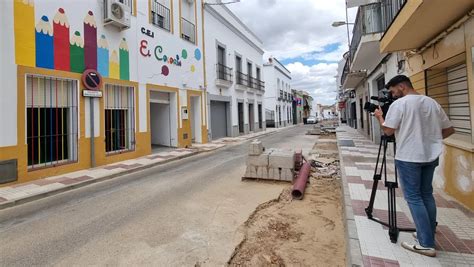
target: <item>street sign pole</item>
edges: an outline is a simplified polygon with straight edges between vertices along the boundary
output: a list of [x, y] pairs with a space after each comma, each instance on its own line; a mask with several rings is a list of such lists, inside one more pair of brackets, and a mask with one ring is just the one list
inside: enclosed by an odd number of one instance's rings
[[95, 145], [94, 141], [95, 137], [94, 122], [94, 97], [89, 97], [90, 107], [90, 151], [91, 167], [94, 168], [95, 166]]

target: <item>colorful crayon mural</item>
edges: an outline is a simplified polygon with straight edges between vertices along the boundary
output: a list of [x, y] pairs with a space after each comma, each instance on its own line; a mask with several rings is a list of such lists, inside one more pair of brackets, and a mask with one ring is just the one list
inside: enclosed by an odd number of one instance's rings
[[97, 70], [97, 25], [94, 18], [92, 10], [88, 12], [84, 20], [84, 55], [85, 65], [86, 69], [92, 69]]
[[53, 20], [54, 45], [54, 68], [59, 70], [70, 71], [70, 53], [69, 30], [70, 27], [65, 12], [63, 8], [59, 8]]
[[73, 72], [81, 73], [85, 70], [84, 55], [84, 42], [81, 36], [79, 31], [75, 31], [74, 35], [71, 37], [70, 50], [70, 70]]
[[14, 0], [14, 25], [15, 47], [15, 58], [16, 64], [21, 65], [33, 67], [36, 65], [35, 31], [35, 17], [34, 0]]
[[103, 77], [109, 77], [109, 48], [107, 40], [105, 36], [106, 35], [101, 35], [101, 37], [98, 42], [98, 49], [97, 53], [98, 63], [97, 62], [98, 71], [102, 76]]
[[86, 69], [96, 69], [104, 77], [109, 77], [117, 79], [130, 80], [130, 53], [126, 38], [121, 38], [118, 50], [111, 51], [107, 38], [104, 34], [98, 36], [98, 28], [92, 11], [88, 11], [83, 21], [83, 32], [74, 30], [67, 16], [66, 10], [62, 7], [57, 7], [54, 12], [54, 16], [42, 15], [39, 20], [35, 20], [35, 9], [34, 0], [13, 0], [14, 4], [15, 50], [16, 64], [21, 65], [81, 73]]
[[53, 31], [51, 25], [47, 16], [42, 16], [39, 22], [37, 23], [35, 31], [36, 32], [35, 36], [36, 50], [36, 66], [39, 67], [51, 69], [54, 69], [54, 50]]
[[116, 50], [113, 50], [110, 58], [109, 73], [110, 78], [118, 79], [120, 78], [119, 65], [119, 58]]
[[129, 80], [129, 51], [127, 43], [125, 38], [123, 38], [120, 44], [119, 48], [119, 52], [120, 72], [120, 79], [125, 80]]

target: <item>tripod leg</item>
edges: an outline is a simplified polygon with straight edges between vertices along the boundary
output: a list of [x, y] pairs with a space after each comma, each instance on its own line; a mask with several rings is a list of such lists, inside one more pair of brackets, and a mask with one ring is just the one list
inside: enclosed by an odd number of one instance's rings
[[398, 238], [399, 232], [399, 228], [397, 227], [396, 208], [395, 184], [392, 182], [387, 182], [389, 187], [388, 188], [388, 208], [389, 232], [389, 236], [392, 243], [396, 243]]
[[371, 194], [368, 207], [366, 208], [365, 209], [366, 214], [369, 219], [373, 218], [372, 212], [373, 214], [373, 207], [375, 199], [376, 191], [378, 186], [378, 182], [381, 180], [381, 176], [383, 168], [380, 169], [380, 173], [377, 173], [379, 165], [381, 153], [382, 151], [382, 146], [385, 146], [385, 139], [382, 135], [381, 140], [379, 146], [377, 159], [376, 162], [375, 171], [374, 169], [373, 184]]

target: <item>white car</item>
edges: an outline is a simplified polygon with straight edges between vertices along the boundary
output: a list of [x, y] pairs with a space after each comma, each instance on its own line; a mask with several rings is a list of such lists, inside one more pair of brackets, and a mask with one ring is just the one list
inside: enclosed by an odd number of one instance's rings
[[307, 124], [316, 124], [317, 122], [317, 120], [315, 116], [311, 116], [307, 118]]

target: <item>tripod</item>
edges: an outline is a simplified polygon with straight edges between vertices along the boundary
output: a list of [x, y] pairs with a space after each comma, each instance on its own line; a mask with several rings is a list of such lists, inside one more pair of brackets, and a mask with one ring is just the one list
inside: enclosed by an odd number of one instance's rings
[[[387, 181], [386, 155], [388, 146], [389, 143], [393, 143], [394, 151], [396, 150], [396, 142], [394, 136], [381, 135], [381, 141], [379, 146], [377, 159], [373, 179], [373, 185], [369, 205], [365, 210], [366, 214], [369, 219], [379, 223], [389, 228], [389, 236], [392, 243], [396, 243], [399, 235], [399, 231], [405, 231], [412, 232], [417, 231], [413, 228], [400, 228], [397, 226], [396, 205], [396, 196], [395, 189], [398, 188], [398, 183], [397, 172], [395, 168], [395, 181]], [[373, 207], [375, 199], [378, 183], [382, 178], [382, 173], [384, 176], [384, 184], [387, 189], [388, 197], [388, 223], [380, 220], [373, 217]], [[383, 155], [381, 159], [382, 149], [383, 147]], [[379, 162], [380, 164], [380, 170], [379, 167]]]

